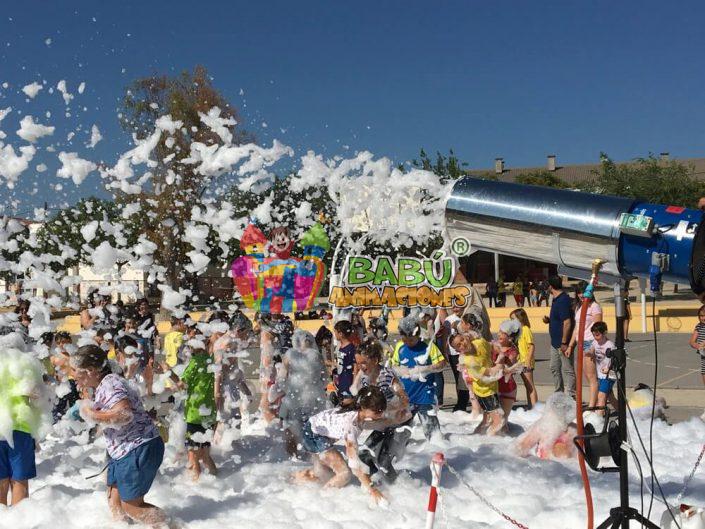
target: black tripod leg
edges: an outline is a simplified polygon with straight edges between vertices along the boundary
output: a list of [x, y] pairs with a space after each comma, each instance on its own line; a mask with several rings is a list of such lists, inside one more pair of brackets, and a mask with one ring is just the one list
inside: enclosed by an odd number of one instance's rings
[[635, 509], [629, 508], [626, 512], [620, 508], [615, 508], [610, 511], [610, 516], [601, 524], [596, 529], [620, 529], [626, 523], [628, 528], [628, 521], [633, 520], [640, 523], [644, 528], [651, 529], [660, 529], [658, 525], [655, 524], [642, 515]]

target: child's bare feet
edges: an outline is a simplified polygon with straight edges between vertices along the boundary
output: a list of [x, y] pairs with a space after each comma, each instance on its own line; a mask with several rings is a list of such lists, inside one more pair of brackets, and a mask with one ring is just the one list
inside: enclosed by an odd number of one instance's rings
[[111, 517], [114, 522], [125, 523], [130, 523], [131, 520], [122, 509], [116, 510], [111, 508]]
[[351, 478], [351, 473], [350, 470], [335, 474], [324, 486], [327, 488], [341, 488], [345, 486], [350, 482]]
[[198, 464], [194, 464], [188, 469], [189, 475], [190, 475], [193, 482], [198, 482], [200, 478], [201, 470], [200, 465]]
[[473, 430], [472, 435], [482, 435], [487, 433], [490, 425], [487, 421], [483, 418], [482, 422]]
[[292, 476], [295, 482], [300, 483], [315, 482], [319, 481], [319, 478], [312, 468], [299, 471], [295, 472]]
[[208, 473], [214, 476], [218, 476], [218, 470], [214, 462], [211, 457], [208, 457], [203, 460], [205, 466]]
[[120, 522], [129, 523], [130, 519], [119, 504], [119, 499], [117, 505], [113, 503], [109, 500], [109, 504], [110, 512], [112, 520], [116, 522]]
[[382, 493], [376, 488], [371, 488], [369, 492], [371, 496], [375, 503], [375, 504], [379, 504], [385, 501], [386, 499]]

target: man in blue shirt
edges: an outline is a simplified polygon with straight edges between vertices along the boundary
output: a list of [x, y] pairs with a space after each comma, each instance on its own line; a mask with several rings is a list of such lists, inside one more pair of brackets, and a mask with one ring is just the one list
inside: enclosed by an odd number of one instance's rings
[[446, 365], [446, 361], [442, 353], [432, 341], [427, 343], [420, 339], [421, 330], [416, 317], [411, 315], [400, 320], [398, 328], [402, 340], [397, 343], [391, 359], [391, 366], [399, 377], [409, 398], [410, 409], [413, 416], [418, 415], [426, 437], [429, 441], [434, 431], [440, 431], [440, 427], [436, 412], [437, 406], [436, 378], [434, 374], [443, 370]]
[[568, 348], [572, 327], [572, 314], [570, 297], [563, 291], [561, 277], [552, 275], [548, 280], [550, 292], [553, 298], [549, 317], [544, 316], [543, 321], [548, 324], [551, 343], [550, 369], [554, 380], [555, 392], [566, 392], [575, 398], [576, 390], [576, 378], [572, 351]]

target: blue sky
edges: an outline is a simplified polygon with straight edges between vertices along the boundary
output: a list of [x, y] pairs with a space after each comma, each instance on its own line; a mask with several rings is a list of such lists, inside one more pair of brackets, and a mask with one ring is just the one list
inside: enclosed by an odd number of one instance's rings
[[[497, 156], [504, 157], [508, 166], [543, 165], [547, 154], [556, 153], [559, 163], [595, 162], [601, 150], [620, 160], [666, 151], [677, 157], [703, 157], [705, 133], [705, 6], [702, 2], [438, 1], [330, 1], [206, 2], [125, 0], [118, 2], [12, 2], [4, 6], [0, 26], [0, 83], [8, 81], [10, 88], [0, 92], [0, 108], [11, 104], [24, 115], [52, 110], [52, 125], [83, 123], [84, 135], [95, 122], [106, 136], [94, 155], [112, 161], [126, 143], [117, 126], [116, 111], [127, 83], [148, 73], [174, 73], [203, 63], [224, 95], [241, 109], [246, 126], [265, 144], [277, 137], [303, 154], [308, 148], [330, 155], [365, 149], [401, 162], [415, 157], [422, 145], [429, 151], [452, 149], [472, 167], [490, 167]], [[16, 91], [33, 80], [54, 84], [64, 78], [73, 92], [80, 81], [86, 81], [86, 92], [72, 103], [72, 118], [64, 118], [61, 98], [44, 93], [28, 103]], [[93, 178], [66, 198], [90, 193], [98, 180]], [[30, 202], [55, 198], [41, 186]], [[78, 133], [73, 148], [84, 155]]]

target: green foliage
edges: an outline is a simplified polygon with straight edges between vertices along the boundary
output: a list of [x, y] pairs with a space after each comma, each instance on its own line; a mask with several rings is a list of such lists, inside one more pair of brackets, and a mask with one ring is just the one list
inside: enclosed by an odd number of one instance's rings
[[[290, 174], [283, 177], [276, 178], [272, 185], [265, 193], [259, 194], [249, 191], [243, 191], [234, 186], [223, 199], [233, 205], [235, 216], [243, 218], [250, 217], [253, 211], [267, 199], [271, 198], [272, 207], [270, 212], [272, 216], [273, 226], [284, 226], [288, 228], [292, 236], [298, 239], [308, 227], [302, 227], [294, 214], [295, 208], [305, 201], [310, 203], [312, 220], [317, 219], [322, 215], [325, 220], [325, 229], [334, 246], [340, 234], [339, 223], [336, 217], [336, 205], [325, 189], [309, 190], [293, 193], [289, 188], [289, 179], [294, 175]], [[238, 241], [232, 240], [228, 243], [229, 249], [228, 260], [243, 254]], [[323, 259], [327, 266], [331, 267], [332, 249]], [[267, 227], [260, 226], [267, 236]]]
[[534, 185], [557, 188], [568, 188], [570, 186], [553, 172], [545, 169], [532, 171], [518, 175], [515, 179], [516, 182], [521, 184]]
[[601, 157], [602, 161], [600, 170], [595, 172], [594, 180], [582, 183], [580, 187], [585, 191], [643, 199], [652, 203], [665, 204], [694, 208], [699, 198], [705, 195], [705, 182], [698, 179], [693, 167], [677, 161], [662, 161], [651, 154], [645, 158], [640, 158], [629, 164], [617, 164], [602, 152]]
[[629, 163], [616, 163], [602, 152], [600, 168], [593, 172], [593, 178], [585, 181], [569, 184], [560, 178], [559, 174], [543, 169], [526, 172], [514, 177], [517, 183], [558, 188], [571, 188], [593, 193], [614, 195], [635, 198], [654, 203], [674, 205], [693, 208], [700, 197], [705, 196], [705, 183], [697, 177], [692, 166], [676, 161], [663, 161], [651, 154], [645, 158], [639, 158]]
[[[30, 238], [29, 227], [17, 219], [2, 217], [0, 221], [1, 232], [5, 234], [0, 252], [0, 259], [8, 263], [16, 263], [20, 260], [20, 256], [26, 251], [33, 251], [28, 242]], [[0, 278], [8, 283], [13, 282], [15, 278], [15, 274], [7, 270], [0, 271]]]
[[414, 167], [432, 172], [441, 177], [443, 181], [454, 180], [459, 178], [468, 174], [466, 167], [469, 165], [465, 162], [460, 162], [451, 148], [447, 157], [438, 152], [436, 154], [436, 160], [433, 162], [422, 147], [419, 156], [419, 160], [415, 159], [411, 162]]
[[[105, 241], [116, 247], [130, 246], [136, 242], [139, 226], [121, 219], [119, 207], [112, 201], [92, 197], [81, 199], [76, 205], [61, 210], [55, 215], [44, 223], [37, 233], [37, 242], [42, 253], [58, 256], [63, 254], [66, 258], [60, 268], [67, 268], [90, 262], [89, 257], [93, 250]], [[86, 241], [80, 231], [91, 222], [98, 222], [94, 238], [90, 241]]]

